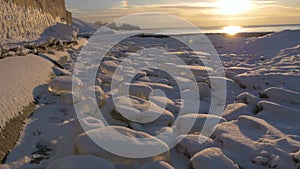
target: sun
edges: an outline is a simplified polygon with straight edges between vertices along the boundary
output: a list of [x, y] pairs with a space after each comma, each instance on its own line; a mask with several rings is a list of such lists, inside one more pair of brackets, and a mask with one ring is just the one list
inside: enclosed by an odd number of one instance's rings
[[237, 34], [241, 32], [242, 28], [243, 27], [237, 26], [226, 26], [228, 27], [223, 27], [223, 32], [227, 34], [232, 36]]
[[251, 8], [251, 0], [218, 0], [217, 5], [219, 9], [220, 14], [231, 15], [239, 14], [245, 12]]

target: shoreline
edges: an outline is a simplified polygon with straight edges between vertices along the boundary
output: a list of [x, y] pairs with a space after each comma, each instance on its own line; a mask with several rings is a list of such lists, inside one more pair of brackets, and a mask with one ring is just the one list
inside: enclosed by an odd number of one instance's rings
[[16, 117], [7, 122], [5, 127], [4, 128], [0, 130], [0, 164], [4, 164], [7, 156], [9, 153], [16, 145], [25, 126], [26, 122], [29, 118], [34, 112], [36, 108], [36, 106], [33, 102], [28, 105], [24, 107], [23, 111], [19, 112], [19, 116]]

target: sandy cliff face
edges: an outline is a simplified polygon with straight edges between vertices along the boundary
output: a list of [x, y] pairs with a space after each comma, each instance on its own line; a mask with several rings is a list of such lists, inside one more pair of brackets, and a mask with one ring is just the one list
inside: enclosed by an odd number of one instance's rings
[[72, 23], [72, 17], [71, 13], [66, 10], [65, 1], [63, 0], [53, 0], [49, 1], [45, 0], [0, 0], [0, 40], [19, 38], [28, 39], [34, 39], [40, 35], [47, 28], [59, 22], [63, 22]]
[[54, 18], [58, 17], [63, 20], [66, 21], [70, 18], [67, 18], [67, 13], [66, 9], [65, 0], [3, 0], [7, 2], [11, 1], [18, 6], [27, 7], [32, 7], [37, 9], [41, 9], [43, 12], [51, 14]]

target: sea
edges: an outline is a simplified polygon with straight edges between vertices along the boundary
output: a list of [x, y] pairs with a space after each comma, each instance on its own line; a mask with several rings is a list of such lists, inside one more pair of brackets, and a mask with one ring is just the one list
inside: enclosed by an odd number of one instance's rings
[[[255, 33], [274, 32], [278, 32], [286, 30], [300, 30], [300, 24], [296, 24], [298, 25], [273, 25], [253, 26], [243, 26], [245, 27], [239, 26], [230, 26], [233, 27], [235, 29], [236, 33]], [[226, 27], [206, 27], [202, 28], [167, 28], [155, 29], [151, 29], [151, 31], [155, 31], [155, 33], [166, 34], [189, 34], [208, 33], [228, 33]]]

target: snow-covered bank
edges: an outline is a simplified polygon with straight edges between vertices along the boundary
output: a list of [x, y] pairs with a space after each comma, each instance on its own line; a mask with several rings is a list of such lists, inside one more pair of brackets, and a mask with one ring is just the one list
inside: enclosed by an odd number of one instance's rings
[[52, 72], [53, 63], [42, 58], [36, 55], [31, 54], [23, 57], [15, 57], [5, 58], [0, 60], [0, 65], [1, 69], [0, 74], [1, 81], [0, 82], [0, 101], [0, 127], [3, 128], [8, 121], [22, 112], [23, 108], [33, 102], [34, 102], [34, 96], [33, 92], [36, 87], [45, 84], [50, 80], [50, 76]]

